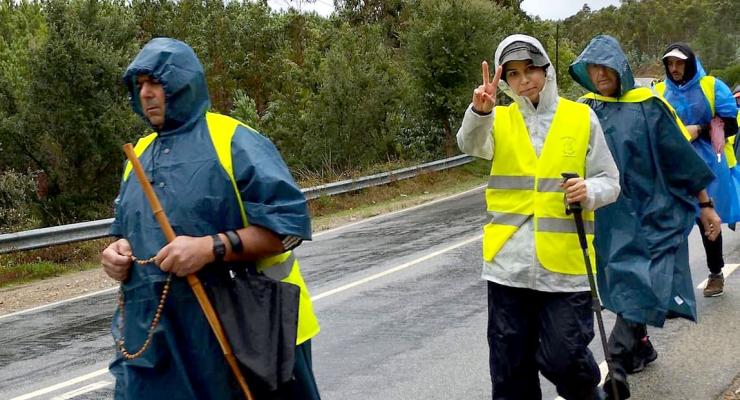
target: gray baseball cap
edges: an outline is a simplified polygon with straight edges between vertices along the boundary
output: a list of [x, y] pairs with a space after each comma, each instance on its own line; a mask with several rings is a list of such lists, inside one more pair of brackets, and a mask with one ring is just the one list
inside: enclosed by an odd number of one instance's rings
[[500, 56], [499, 65], [503, 65], [507, 62], [512, 61], [532, 60], [533, 65], [539, 67], [546, 67], [550, 65], [550, 63], [537, 47], [532, 44], [522, 41], [516, 41], [505, 47]]

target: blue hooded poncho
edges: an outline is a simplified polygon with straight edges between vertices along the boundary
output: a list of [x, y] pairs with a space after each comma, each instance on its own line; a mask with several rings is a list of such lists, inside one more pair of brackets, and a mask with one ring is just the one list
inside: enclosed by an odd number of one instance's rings
[[[677, 47], [689, 57], [686, 61], [687, 65], [684, 75], [686, 79], [680, 83], [674, 82], [670, 76], [666, 76], [664, 96], [675, 110], [678, 116], [685, 125], [708, 125], [715, 115], [721, 117], [734, 120], [737, 115], [737, 108], [735, 100], [729, 88], [719, 79], [715, 80], [714, 89], [714, 102], [715, 109], [713, 115], [710, 104], [701, 87], [700, 81], [707, 75], [701, 63], [690, 48], [682, 44], [673, 44], [670, 48]], [[697, 152], [713, 172], [716, 178], [707, 187], [708, 194], [714, 201], [716, 210], [724, 223], [734, 223], [740, 220], [740, 207], [737, 189], [733, 180], [724, 152], [716, 154], [708, 137], [701, 136], [691, 143]]]
[[617, 41], [609, 36], [601, 35], [594, 38], [568, 69], [575, 81], [592, 92], [596, 90], [588, 75], [587, 64], [604, 65], [616, 71], [619, 78], [617, 98], [597, 97], [583, 100], [596, 112], [604, 131], [605, 138], [620, 171], [621, 192], [617, 201], [596, 211], [595, 240], [599, 291], [604, 306], [632, 322], [662, 326], [669, 310], [685, 318], [696, 320], [695, 296], [688, 261], [687, 235], [694, 224], [696, 202], [695, 195], [713, 179], [713, 175], [682, 134], [674, 115], [660, 99], [651, 95], [638, 102], [630, 102], [619, 99], [633, 98], [634, 79], [626, 58]]
[[715, 114], [713, 115], [710, 105], [701, 88], [700, 81], [707, 75], [700, 61], [688, 47], [677, 44], [668, 47], [679, 46], [680, 50], [688, 55], [687, 63], [693, 63], [694, 68], [686, 68], [686, 74], [693, 73], [690, 79], [680, 84], [673, 81], [671, 76], [666, 76], [664, 96], [673, 107], [681, 120], [687, 125], [707, 125], [715, 115], [726, 118], [737, 118], [737, 104], [729, 87], [720, 80], [715, 80], [714, 90]]
[[[166, 98], [165, 122], [154, 141], [139, 157], [172, 226], [177, 235], [203, 236], [240, 228], [243, 224], [232, 183], [219, 161], [209, 134], [205, 114], [210, 105], [203, 67], [190, 47], [180, 41], [158, 37], [148, 43], [129, 66], [123, 78], [129, 90], [133, 110], [143, 117], [136, 81], [138, 75], [149, 75], [163, 85]], [[232, 376], [219, 345], [186, 280], [173, 277], [170, 294], [150, 346], [139, 359], [125, 360], [119, 352], [109, 368], [116, 379], [115, 399], [242, 399], [243, 395]], [[310, 239], [311, 231], [306, 201], [273, 144], [261, 135], [240, 125], [231, 142], [234, 174], [250, 224], [262, 226], [278, 234]], [[166, 274], [151, 263], [143, 266], [134, 264], [122, 288], [125, 300], [125, 319], [117, 310], [111, 326], [114, 339], [125, 337], [126, 348], [132, 353], [141, 347], [158, 304]], [[130, 178], [123, 181], [116, 202], [116, 213], [110, 234], [128, 239], [135, 256], [141, 260], [151, 258], [166, 244], [166, 240], [133, 173]], [[207, 265], [199, 274], [209, 272]]]

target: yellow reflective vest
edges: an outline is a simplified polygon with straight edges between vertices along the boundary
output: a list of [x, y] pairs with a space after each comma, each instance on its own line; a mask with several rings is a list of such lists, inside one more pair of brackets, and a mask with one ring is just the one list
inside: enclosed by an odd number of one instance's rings
[[[573, 217], [565, 214], [564, 192], [560, 187], [563, 172], [575, 172], [584, 178], [586, 154], [590, 137], [590, 116], [588, 106], [560, 98], [540, 156], [536, 155], [522, 115], [517, 104], [496, 107], [493, 131], [494, 151], [492, 167], [486, 195], [487, 209], [491, 217], [491, 222], [484, 226], [483, 249], [484, 259], [490, 262], [509, 239], [530, 217], [534, 218], [536, 256], [541, 264], [548, 270], [559, 273], [575, 275], [586, 274], [583, 257]], [[588, 249], [592, 262], [591, 268], [595, 271], [593, 246], [594, 212], [584, 210], [583, 217], [587, 234]]]
[[[318, 333], [320, 329], [307, 288], [300, 272], [300, 268], [297, 260], [293, 255], [291, 250], [283, 253], [263, 259], [257, 262], [257, 270], [271, 278], [296, 285], [300, 287], [299, 315], [298, 320], [297, 341], [298, 345], [310, 339]], [[248, 226], [247, 216], [233, 172], [231, 145], [232, 138], [239, 125], [250, 128], [239, 121], [230, 117], [215, 113], [206, 113], [206, 119], [209, 132], [220, 163], [229, 177], [234, 188], [244, 227]], [[140, 139], [134, 149], [137, 156], [141, 155], [145, 150], [157, 137], [156, 131]], [[127, 179], [133, 169], [128, 161], [124, 171], [123, 180]]]

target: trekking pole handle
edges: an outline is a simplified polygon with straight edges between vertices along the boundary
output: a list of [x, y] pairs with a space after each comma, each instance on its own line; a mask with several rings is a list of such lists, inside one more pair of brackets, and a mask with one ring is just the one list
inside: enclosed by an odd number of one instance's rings
[[[573, 203], [569, 203], [564, 199], [566, 211], [566, 215], [569, 215], [576, 211], [581, 211], [582, 209], [580, 202]], [[563, 178], [563, 183], [572, 178], [579, 178], [579, 174], [572, 172], [564, 172], [560, 174]]]
[[[607, 362], [607, 366], [609, 373], [612, 377], [611, 382], [611, 389], [612, 399], [618, 400], [621, 398], [614, 378], [614, 368], [612, 364], [612, 359], [608, 349], [608, 343], [603, 322], [602, 311], [602, 307], [596, 287], [595, 277], [591, 267], [591, 262], [588, 250], [588, 246], [582, 214], [583, 208], [579, 202], [573, 203], [568, 203], [564, 195], [565, 209], [567, 215], [573, 214], [577, 232], [583, 255], [592, 298], [592, 309], [595, 313], [603, 350]], [[568, 172], [561, 173], [563, 179], [563, 183], [572, 178], [579, 178], [578, 173]]]

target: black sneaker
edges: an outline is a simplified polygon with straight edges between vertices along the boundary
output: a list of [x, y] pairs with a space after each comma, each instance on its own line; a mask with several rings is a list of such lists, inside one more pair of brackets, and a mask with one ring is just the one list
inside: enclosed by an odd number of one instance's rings
[[629, 385], [625, 378], [623, 379], [617, 378], [615, 381], [617, 387], [618, 397], [619, 398], [615, 398], [613, 390], [611, 381], [612, 381], [611, 375], [608, 375], [603, 385], [603, 392], [605, 396], [605, 400], [623, 400], [628, 399], [631, 395]]
[[624, 368], [628, 374], [632, 374], [640, 372], [644, 369], [646, 365], [656, 360], [658, 356], [657, 352], [650, 341], [648, 336], [644, 336], [641, 340], [637, 350], [633, 356], [631, 368]]

